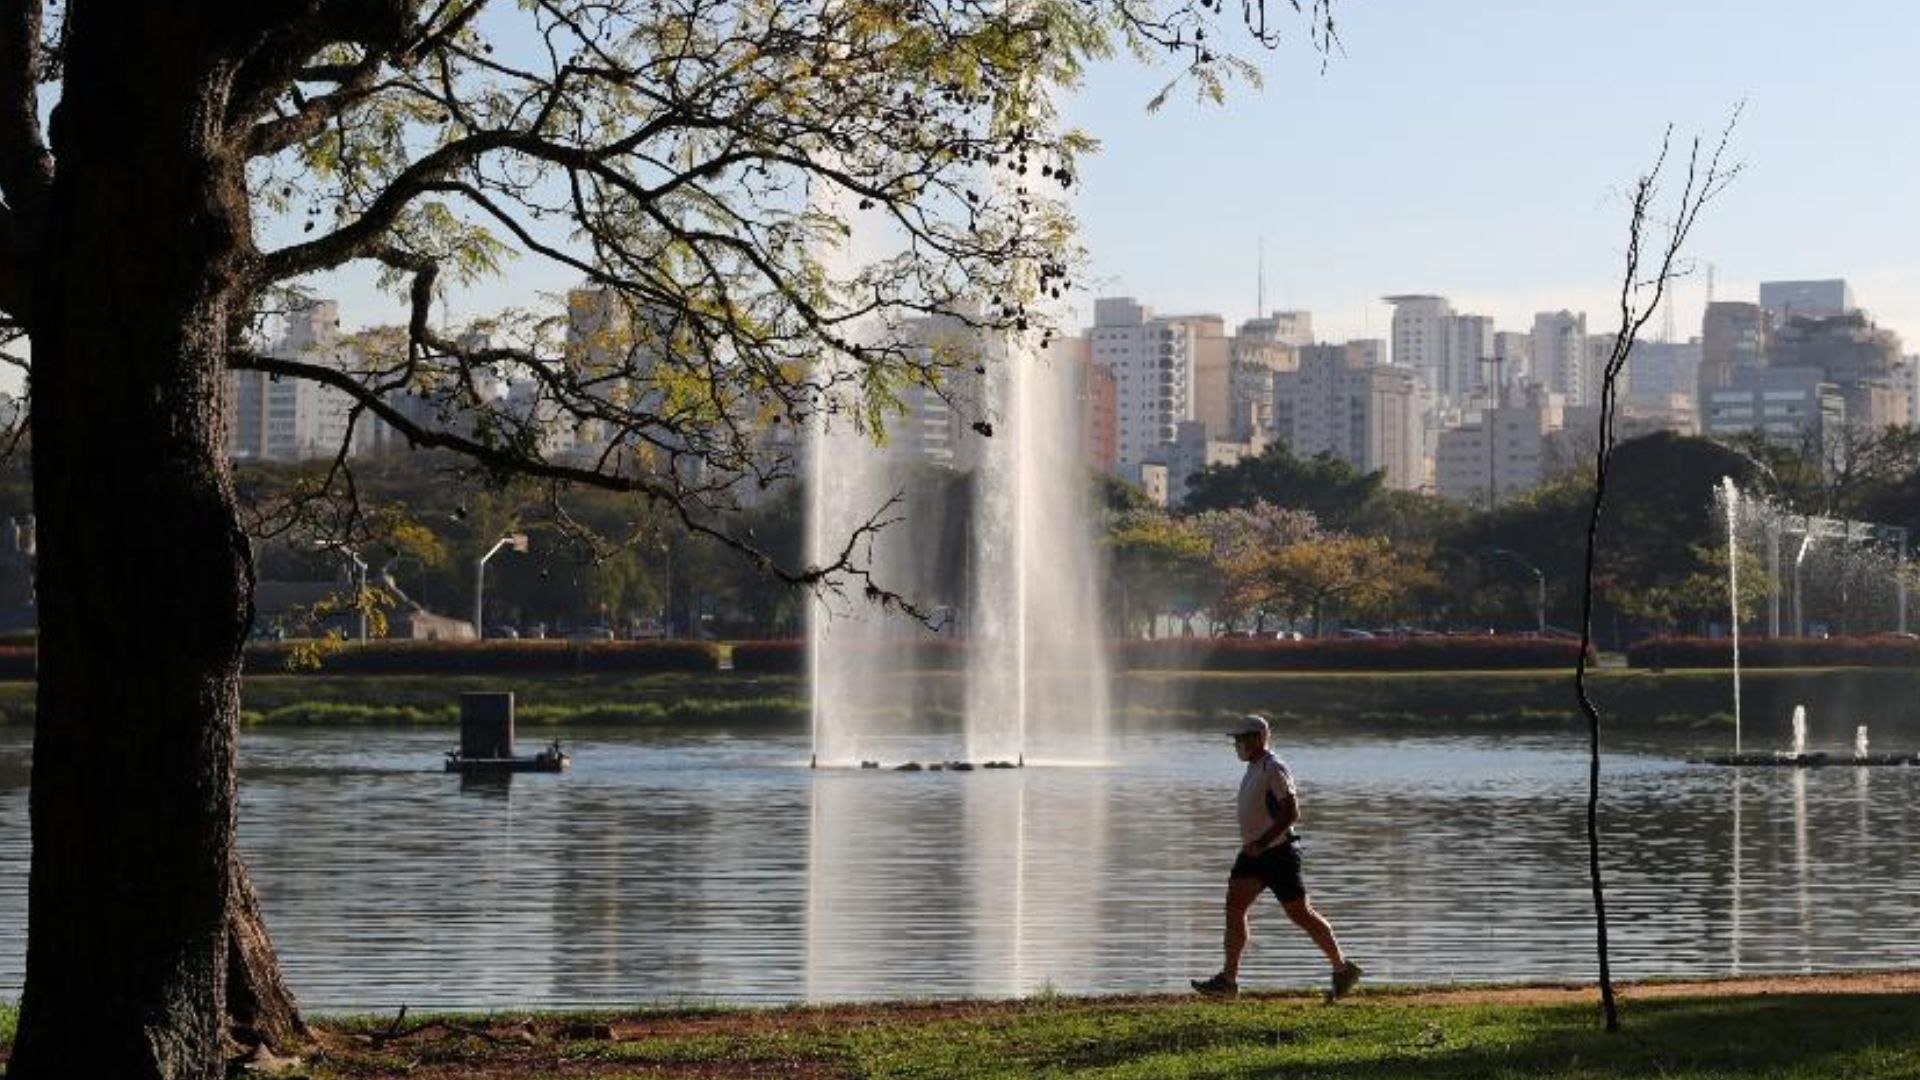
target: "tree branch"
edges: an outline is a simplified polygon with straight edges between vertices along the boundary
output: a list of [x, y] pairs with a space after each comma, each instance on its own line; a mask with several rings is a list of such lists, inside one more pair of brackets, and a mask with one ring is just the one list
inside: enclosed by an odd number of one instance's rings
[[688, 530], [712, 538], [752, 560], [759, 568], [790, 585], [818, 587], [836, 574], [862, 574], [854, 561], [855, 541], [886, 523], [877, 517], [852, 538], [835, 563], [796, 570], [785, 568], [756, 546], [697, 518], [684, 495], [660, 479], [649, 475], [622, 475], [530, 457], [452, 432], [429, 428], [414, 421], [348, 372], [319, 365], [237, 351], [229, 354], [229, 369], [257, 371], [274, 376], [309, 380], [346, 393], [358, 406], [393, 427], [415, 447], [448, 449], [499, 475], [516, 475], [642, 496], [655, 504], [664, 504]]
[[39, 80], [42, 9], [40, 0], [11, 0], [0, 14], [0, 192], [15, 212], [35, 219], [41, 201], [52, 184], [55, 163], [45, 141], [39, 120], [37, 87]]
[[245, 133], [244, 150], [248, 157], [270, 156], [322, 133], [327, 124], [349, 108], [399, 84], [375, 82], [383, 67], [409, 68], [422, 57], [435, 52], [471, 23], [486, 5], [485, 0], [470, 3], [436, 29], [434, 24], [452, 3], [444, 0], [410, 35], [390, 43], [392, 48], [368, 47], [360, 60], [352, 64], [314, 65], [294, 70], [287, 76], [287, 83], [329, 80], [337, 85], [330, 92], [304, 101], [293, 113], [256, 124]]

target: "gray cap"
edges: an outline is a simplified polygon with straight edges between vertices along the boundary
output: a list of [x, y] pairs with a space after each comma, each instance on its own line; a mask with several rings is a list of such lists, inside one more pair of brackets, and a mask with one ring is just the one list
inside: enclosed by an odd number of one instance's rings
[[1228, 733], [1235, 738], [1256, 735], [1265, 737], [1270, 735], [1270, 728], [1267, 720], [1256, 714], [1249, 714], [1243, 718], [1243, 722]]

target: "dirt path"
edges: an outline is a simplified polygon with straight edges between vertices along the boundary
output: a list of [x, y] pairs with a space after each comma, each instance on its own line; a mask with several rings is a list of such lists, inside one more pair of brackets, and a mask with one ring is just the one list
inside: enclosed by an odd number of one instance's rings
[[[1793, 994], [1920, 994], [1920, 970], [1798, 976], [1743, 977], [1697, 981], [1665, 981], [1638, 983], [1616, 983], [1617, 996], [1623, 1001], [1679, 997]], [[1574, 1003], [1597, 1000], [1597, 984], [1580, 985], [1459, 988], [1400, 992], [1384, 991], [1398, 1001], [1440, 1004], [1503, 1004], [1524, 1005]]]

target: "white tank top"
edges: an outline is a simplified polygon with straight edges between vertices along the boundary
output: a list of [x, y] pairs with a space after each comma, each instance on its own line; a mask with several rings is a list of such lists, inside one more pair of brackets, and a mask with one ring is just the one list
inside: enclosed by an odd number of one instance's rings
[[[1296, 795], [1296, 788], [1288, 765], [1268, 751], [1249, 762], [1240, 786], [1237, 801], [1237, 818], [1243, 844], [1254, 842], [1275, 824], [1280, 803], [1287, 797]], [[1274, 842], [1285, 840], [1284, 836]]]

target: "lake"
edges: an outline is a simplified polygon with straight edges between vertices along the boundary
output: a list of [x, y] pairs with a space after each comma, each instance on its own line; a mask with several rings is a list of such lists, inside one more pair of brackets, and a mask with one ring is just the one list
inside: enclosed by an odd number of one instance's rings
[[[1212, 730], [1139, 731], [1114, 740], [1097, 764], [974, 773], [808, 770], [806, 737], [703, 731], [567, 730], [573, 771], [479, 784], [437, 771], [452, 730], [263, 730], [243, 733], [241, 838], [290, 982], [305, 1007], [321, 1010], [542, 1007], [673, 1002], [760, 1003], [927, 997], [1175, 991], [1218, 968], [1223, 879], [1236, 847], [1231, 801], [1242, 766]], [[1596, 966], [1584, 847], [1585, 739], [1574, 729], [1448, 732], [1317, 727], [1275, 735], [1302, 788], [1307, 884], [1349, 951], [1379, 984], [1592, 978]], [[1640, 736], [1614, 747], [1606, 760], [1606, 866], [1615, 974], [1623, 979], [1919, 966], [1920, 769], [1730, 770], [1685, 765], [1700, 735]], [[17, 998], [24, 965], [28, 732], [0, 731], [0, 997]], [[1258, 907], [1242, 984], [1258, 987], [1318, 986], [1326, 974], [1318, 954], [1269, 898]]]

